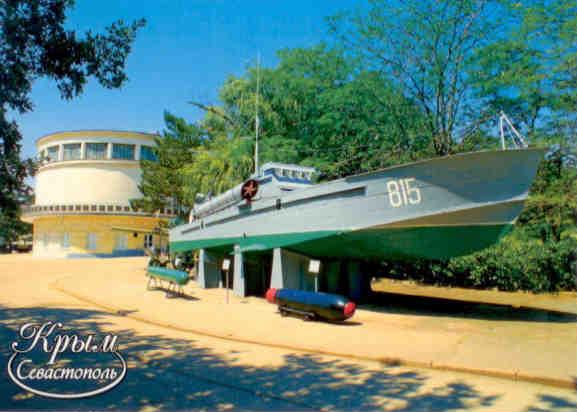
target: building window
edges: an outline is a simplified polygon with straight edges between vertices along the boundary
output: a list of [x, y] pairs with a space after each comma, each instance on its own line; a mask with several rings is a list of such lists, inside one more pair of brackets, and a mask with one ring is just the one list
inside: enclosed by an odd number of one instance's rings
[[130, 160], [134, 160], [135, 149], [135, 145], [121, 144], [113, 144], [112, 157], [113, 159]]
[[47, 161], [50, 162], [55, 162], [59, 160], [59, 146], [52, 146], [47, 148], [46, 153]]
[[63, 233], [62, 242], [62, 248], [66, 249], [70, 248], [70, 233], [66, 232]]
[[108, 143], [86, 143], [85, 148], [86, 146], [86, 154], [85, 158], [91, 160], [105, 160], [107, 157], [107, 149]]
[[96, 250], [97, 248], [97, 238], [96, 233], [88, 233], [87, 238], [87, 249], [90, 250]]
[[152, 147], [143, 145], [142, 147], [141, 145], [140, 155], [140, 160], [156, 161], [157, 159]]
[[79, 143], [76, 143], [72, 144], [64, 144], [63, 147], [63, 160], [80, 160], [81, 158], [81, 144]]
[[124, 233], [120, 233], [116, 235], [116, 247], [115, 245], [116, 250], [124, 250], [128, 249], [128, 235]]
[[145, 234], [144, 237], [144, 248], [149, 249], [151, 249], [153, 245], [153, 235], [151, 234]]

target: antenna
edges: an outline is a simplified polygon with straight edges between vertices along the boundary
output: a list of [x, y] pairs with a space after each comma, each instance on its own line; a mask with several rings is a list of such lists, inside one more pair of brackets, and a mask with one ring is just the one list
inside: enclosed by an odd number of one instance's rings
[[504, 125], [507, 124], [512, 132], [513, 136], [512, 137], [513, 144], [518, 148], [527, 148], [527, 144], [523, 136], [519, 133], [510, 120], [506, 114], [502, 111], [500, 112], [499, 123], [500, 134], [501, 140], [502, 150], [506, 150], [505, 133]]
[[257, 61], [256, 86], [255, 109], [255, 143], [254, 162], [255, 168], [254, 173], [257, 177], [259, 173], [259, 132], [260, 124], [258, 111], [259, 99], [260, 75], [260, 55], [261, 54], [257, 53]]

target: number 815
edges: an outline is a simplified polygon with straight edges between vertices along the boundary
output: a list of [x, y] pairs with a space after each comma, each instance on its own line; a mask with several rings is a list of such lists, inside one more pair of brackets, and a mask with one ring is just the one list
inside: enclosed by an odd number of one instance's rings
[[421, 195], [419, 187], [413, 187], [416, 178], [407, 178], [405, 179], [391, 180], [387, 182], [387, 186], [389, 201], [392, 207], [399, 207], [409, 205], [419, 204], [421, 201]]

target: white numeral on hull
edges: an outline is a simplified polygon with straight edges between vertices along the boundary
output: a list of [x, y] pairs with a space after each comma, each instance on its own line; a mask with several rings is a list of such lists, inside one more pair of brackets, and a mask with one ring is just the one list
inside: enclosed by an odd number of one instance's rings
[[422, 200], [420, 190], [418, 187], [413, 187], [416, 178], [407, 178], [405, 179], [391, 180], [387, 182], [387, 188], [389, 197], [389, 201], [392, 207], [400, 207], [402, 206], [419, 204]]

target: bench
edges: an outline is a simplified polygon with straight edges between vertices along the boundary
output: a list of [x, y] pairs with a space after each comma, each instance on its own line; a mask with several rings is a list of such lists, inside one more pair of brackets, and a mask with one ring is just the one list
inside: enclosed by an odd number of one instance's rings
[[[184, 294], [182, 287], [188, 283], [189, 279], [188, 273], [183, 271], [157, 266], [148, 266], [147, 269], [148, 282], [147, 286], [147, 290], [150, 290], [154, 288], [158, 288], [158, 283], [162, 288], [162, 281], [168, 282], [168, 289], [166, 293], [167, 298], [170, 294], [183, 296]], [[152, 282], [155, 285], [151, 288]]]

